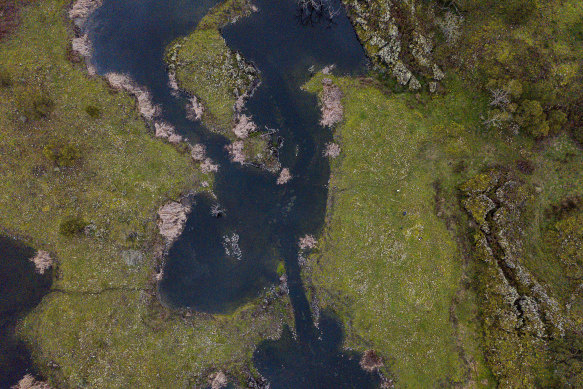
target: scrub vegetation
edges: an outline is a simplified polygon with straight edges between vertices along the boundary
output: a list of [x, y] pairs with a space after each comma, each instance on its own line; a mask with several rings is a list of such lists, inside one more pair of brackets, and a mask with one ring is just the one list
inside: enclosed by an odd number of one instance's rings
[[[332, 164], [327, 226], [320, 240], [318, 252], [307, 263], [304, 274], [311, 286], [315, 306], [331, 307], [342, 317], [347, 333], [346, 346], [362, 351], [373, 349], [387, 362], [383, 370], [401, 387], [425, 387], [444, 385], [519, 387], [575, 387], [583, 384], [581, 353], [582, 294], [578, 284], [583, 266], [579, 253], [583, 248], [581, 221], [583, 187], [582, 150], [583, 46], [579, 45], [583, 5], [578, 1], [473, 1], [393, 2], [381, 0], [346, 0], [345, 4], [361, 41], [373, 61], [372, 79], [335, 79], [342, 89], [345, 118], [334, 133], [343, 153]], [[322, 96], [321, 74], [307, 84], [307, 89]]]
[[212, 180], [212, 175], [203, 173], [196, 168], [189, 151], [183, 144], [174, 145], [154, 137], [154, 129], [141, 118], [134, 99], [128, 93], [113, 90], [104, 79], [89, 76], [83, 65], [70, 62], [70, 43], [74, 32], [66, 24], [68, 1], [45, 0], [20, 8], [20, 25], [0, 41], [0, 178], [0, 226], [5, 233], [16, 235], [38, 250], [44, 250], [55, 260], [53, 290], [20, 324], [19, 333], [32, 349], [34, 358], [48, 382], [56, 387], [170, 387], [178, 384], [203, 384], [211, 373], [220, 367], [232, 379], [244, 380], [250, 370], [250, 360], [254, 347], [260, 340], [277, 334], [283, 317], [287, 314], [287, 303], [277, 299], [263, 309], [252, 303], [229, 316], [200, 315], [189, 312], [168, 310], [157, 302], [154, 278], [163, 248], [156, 224], [156, 211], [163, 203], [187, 193], [201, 190], [200, 182]]
[[[571, 342], [581, 317], [574, 301], [581, 301], [572, 276], [570, 289], [565, 287], [565, 268], [580, 268], [581, 263], [572, 255], [582, 244], [577, 218], [579, 203], [576, 196], [583, 191], [582, 152], [564, 129], [561, 135], [536, 142], [528, 132], [511, 133], [487, 127], [480, 118], [490, 106], [490, 94], [468, 88], [463, 80], [452, 76], [442, 82], [447, 94], [395, 94], [378, 80], [335, 78], [334, 82], [342, 88], [345, 119], [335, 130], [335, 140], [342, 148], [341, 156], [333, 160], [327, 223], [315, 253], [304, 267], [304, 276], [313, 289], [312, 297], [321, 308], [332, 308], [342, 318], [347, 334], [344, 346], [362, 351], [373, 349], [386, 361], [383, 371], [394, 378], [398, 387], [429, 387], [437, 385], [503, 386], [508, 387], [551, 385], [566, 379], [556, 368], [570, 369], [568, 377], [577, 377], [580, 361], [564, 342]], [[488, 234], [496, 260], [481, 258], [479, 234]], [[310, 91], [321, 94], [324, 75], [318, 74], [305, 87]], [[482, 178], [494, 171], [503, 178], [493, 186]], [[513, 264], [519, 274], [504, 274]], [[494, 217], [495, 225], [484, 228]], [[560, 353], [570, 355], [566, 363]]]

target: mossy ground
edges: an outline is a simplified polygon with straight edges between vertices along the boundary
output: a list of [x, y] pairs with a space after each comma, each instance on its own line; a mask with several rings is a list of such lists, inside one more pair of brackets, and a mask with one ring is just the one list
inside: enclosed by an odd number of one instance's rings
[[[21, 334], [33, 347], [34, 355], [49, 380], [58, 387], [171, 387], [184, 382], [204, 382], [212, 369], [224, 369], [229, 374], [241, 374], [249, 365], [253, 348], [265, 336], [275, 336], [288, 304], [280, 300], [267, 310], [259, 310], [252, 304], [229, 316], [221, 317], [198, 315], [186, 319], [161, 307], [153, 296], [151, 280], [156, 263], [150, 249], [156, 238], [156, 209], [164, 202], [190, 191], [198, 191], [201, 180], [213, 180], [195, 169], [186, 150], [157, 139], [137, 113], [134, 100], [125, 93], [113, 92], [102, 79], [88, 76], [83, 66], [69, 62], [68, 47], [73, 34], [66, 24], [66, 0], [45, 0], [21, 9], [21, 26], [0, 44], [0, 70], [2, 74], [0, 116], [0, 225], [3, 230], [18, 235], [35, 248], [48, 250], [57, 261], [52, 293], [22, 322]], [[135, 264], [125, 262], [123, 252], [128, 249], [144, 251], [143, 262]], [[74, 219], [88, 227], [63, 235], [64, 221]]]
[[[583, 180], [580, 164], [581, 152], [566, 134], [538, 143], [527, 136], [483, 127], [480, 117], [488, 108], [488, 97], [453, 76], [445, 83], [446, 95], [393, 94], [371, 79], [334, 79], [344, 91], [345, 120], [336, 130], [335, 137], [342, 148], [341, 156], [333, 162], [327, 225], [319, 244], [319, 249], [304, 272], [324, 307], [332, 307], [342, 318], [347, 332], [346, 347], [362, 350], [372, 348], [381, 353], [400, 387], [428, 387], [440, 384], [494, 385], [495, 379], [488, 370], [482, 351], [486, 346], [481, 338], [480, 303], [473, 288], [475, 268], [467, 244], [467, 218], [460, 207], [458, 187], [490, 166], [535, 166], [518, 175], [530, 185], [538, 188], [536, 211], [523, 226], [536, 234], [527, 235], [527, 244], [541, 247], [539, 239], [543, 210], [563, 198], [581, 192]], [[315, 93], [320, 92], [322, 75], [318, 75], [307, 84], [307, 89]], [[537, 275], [543, 274], [550, 263], [542, 262], [537, 265], [529, 264]]]

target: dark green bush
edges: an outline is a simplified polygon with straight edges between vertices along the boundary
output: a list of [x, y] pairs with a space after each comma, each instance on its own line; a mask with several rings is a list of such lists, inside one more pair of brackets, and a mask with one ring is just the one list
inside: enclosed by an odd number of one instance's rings
[[67, 144], [61, 145], [55, 142], [52, 142], [44, 147], [43, 152], [46, 158], [60, 167], [70, 167], [80, 158], [81, 154], [79, 149], [75, 145]]
[[521, 25], [527, 22], [530, 18], [537, 10], [537, 5], [536, 0], [504, 0], [501, 5], [501, 10], [507, 22], [512, 25]]
[[98, 107], [91, 105], [87, 105], [89, 106], [86, 106], [85, 110], [88, 115], [93, 118], [97, 118], [101, 115], [101, 111]]
[[8, 87], [12, 85], [12, 80], [10, 75], [7, 69], [3, 67], [0, 67], [0, 87]]
[[567, 115], [563, 112], [559, 110], [553, 110], [548, 114], [548, 118], [549, 128], [551, 134], [556, 134], [560, 132], [563, 128], [567, 122]]
[[517, 121], [524, 130], [535, 138], [539, 138], [547, 136], [549, 133], [549, 125], [547, 121], [540, 102], [533, 100], [523, 100], [520, 105], [518, 112]]
[[569, 31], [569, 32], [574, 40], [578, 41], [583, 41], [583, 17], [582, 19], [570, 26]]
[[70, 217], [65, 219], [60, 223], [59, 230], [60, 234], [70, 237], [77, 235], [83, 232], [84, 228], [86, 227], [88, 223], [84, 221], [81, 217]]

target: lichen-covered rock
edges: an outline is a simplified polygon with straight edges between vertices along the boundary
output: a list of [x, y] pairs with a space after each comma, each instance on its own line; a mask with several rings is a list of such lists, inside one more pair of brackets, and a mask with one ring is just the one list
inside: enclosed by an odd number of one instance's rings
[[473, 196], [469, 197], [462, 202], [465, 208], [471, 215], [485, 233], [489, 233], [490, 229], [488, 224], [486, 220], [488, 213], [496, 208], [495, 204], [490, 198], [483, 194], [477, 196]]
[[409, 84], [409, 90], [414, 91], [420, 90], [422, 86], [418, 79], [414, 76], [413, 75], [410, 79]]
[[396, 79], [398, 83], [402, 85], [406, 85], [409, 81], [411, 79], [412, 75], [411, 71], [400, 61], [397, 61], [397, 62], [394, 67], [392, 72]]

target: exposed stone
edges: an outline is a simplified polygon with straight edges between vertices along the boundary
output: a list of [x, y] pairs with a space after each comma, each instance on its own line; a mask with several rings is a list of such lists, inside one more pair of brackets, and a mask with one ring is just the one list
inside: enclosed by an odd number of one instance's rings
[[206, 158], [201, 164], [200, 166], [202, 173], [208, 174], [209, 173], [218, 171], [219, 166], [218, 164], [214, 164], [212, 160], [210, 158]]
[[286, 184], [288, 182], [292, 179], [292, 176], [289, 169], [287, 168], [283, 168], [280, 173], [277, 179], [277, 184], [280, 185]]
[[251, 117], [243, 114], [238, 117], [235, 125], [232, 130], [235, 135], [240, 139], [246, 139], [249, 135], [257, 130], [257, 126], [253, 121]]
[[168, 139], [172, 143], [178, 143], [182, 141], [182, 137], [176, 134], [174, 126], [168, 123], [164, 122], [155, 122], [154, 127], [155, 125], [155, 133], [156, 137], [160, 138], [164, 138]]
[[341, 149], [339, 145], [335, 143], [331, 142], [330, 143], [326, 143], [324, 153], [323, 151], [323, 156], [331, 158], [335, 158], [339, 156], [341, 151]]
[[205, 160], [206, 156], [206, 147], [202, 144], [194, 144], [191, 149], [191, 157], [192, 157], [194, 161], [201, 162]]
[[432, 82], [429, 82], [429, 90], [431, 93], [435, 93], [436, 92], [438, 87], [438, 83], [434, 81], [430, 81]]
[[411, 78], [409, 82], [409, 90], [416, 91], [420, 89], [421, 89], [421, 84], [415, 76], [411, 76]]
[[413, 56], [419, 65], [426, 67], [431, 67], [431, 52], [433, 49], [433, 45], [431, 41], [426, 37], [417, 31], [414, 31], [413, 36], [413, 41], [410, 46], [411, 52]]
[[444, 79], [445, 77], [445, 73], [441, 70], [437, 64], [433, 64], [432, 70], [433, 72], [433, 78], [438, 81], [440, 81]]
[[226, 376], [222, 371], [218, 371], [218, 372], [212, 374], [209, 378], [209, 382], [211, 386], [211, 389], [219, 389], [223, 388], [227, 386], [228, 380]]
[[298, 245], [301, 250], [311, 249], [317, 246], [317, 242], [316, 238], [312, 235], [308, 234], [303, 236], [299, 239]]
[[44, 382], [36, 380], [31, 374], [26, 374], [16, 385], [12, 386], [12, 389], [52, 389], [52, 387], [48, 384]]

